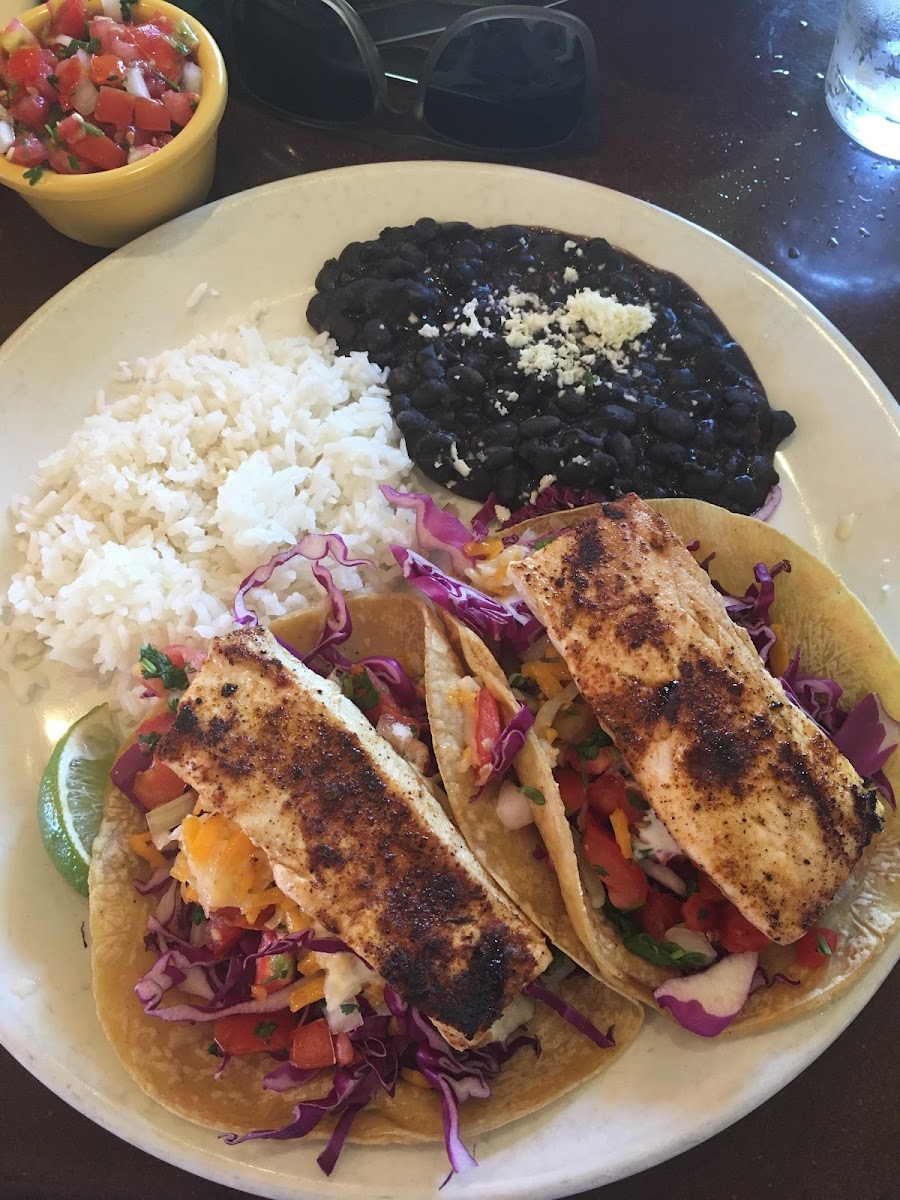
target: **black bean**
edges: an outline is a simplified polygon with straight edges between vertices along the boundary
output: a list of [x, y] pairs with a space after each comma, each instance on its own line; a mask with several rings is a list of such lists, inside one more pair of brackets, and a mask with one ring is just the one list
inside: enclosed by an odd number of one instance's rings
[[439, 380], [444, 378], [445, 373], [445, 369], [439, 360], [435, 357], [426, 357], [419, 365], [422, 376], [430, 380]]
[[731, 479], [724, 485], [723, 494], [731, 508], [744, 512], [750, 512], [760, 504], [763, 494], [758, 486], [749, 475], [742, 474]]
[[738, 402], [730, 404], [727, 413], [727, 418], [729, 422], [736, 426], [741, 426], [747, 424], [753, 414], [748, 404]]
[[327, 330], [332, 337], [340, 344], [357, 348], [358, 326], [347, 314], [333, 309], [326, 317], [322, 328]]
[[676, 357], [681, 358], [693, 354], [699, 350], [702, 344], [702, 339], [700, 335], [679, 329], [669, 338], [667, 345], [670, 352]]
[[428, 217], [424, 217], [417, 220], [413, 227], [415, 237], [420, 244], [430, 242], [437, 234], [440, 228], [439, 224], [433, 219]]
[[341, 272], [339, 265], [336, 259], [333, 258], [326, 261], [317, 275], [315, 281], [315, 286], [318, 291], [326, 291], [334, 289], [337, 285]]
[[515, 422], [509, 421], [504, 421], [486, 427], [482, 434], [482, 439], [485, 445], [500, 444], [513, 444], [518, 435], [518, 428]]
[[483, 467], [488, 470], [498, 470], [508, 466], [514, 462], [516, 457], [515, 452], [511, 446], [497, 445], [485, 451], [483, 462]]
[[618, 430], [626, 434], [630, 434], [636, 431], [638, 424], [638, 420], [633, 410], [614, 404], [604, 405], [602, 412], [608, 428], [614, 430]]
[[527, 462], [531, 464], [538, 475], [542, 475], [555, 472], [562, 460], [562, 450], [538, 439], [531, 439], [520, 443], [518, 449], [520, 456]]
[[507, 505], [519, 499], [524, 481], [522, 473], [517, 466], [511, 465], [499, 470], [493, 480], [493, 487], [497, 500], [502, 504]]
[[687, 449], [679, 443], [671, 441], [661, 441], [651, 444], [648, 449], [647, 453], [650, 460], [660, 465], [674, 467], [680, 466], [687, 460]]
[[465, 288], [473, 282], [476, 276], [476, 267], [471, 261], [459, 260], [451, 263], [447, 272], [446, 276], [449, 282], [456, 286]]
[[[624, 264], [624, 259], [604, 238], [594, 238], [589, 240], [583, 248], [584, 252], [583, 257], [591, 265], [605, 267], [609, 273], [619, 271]], [[573, 250], [572, 257], [574, 262], [576, 258]]]
[[696, 445], [702, 449], [710, 450], [714, 449], [717, 444], [718, 436], [718, 424], [716, 420], [711, 418], [707, 418], [697, 422], [697, 430]]
[[694, 418], [699, 420], [708, 416], [713, 412], [717, 404], [710, 392], [700, 389], [694, 389], [688, 391], [678, 392], [672, 398], [672, 402], [680, 409], [691, 414]]
[[631, 472], [637, 463], [637, 453], [629, 438], [622, 432], [616, 431], [609, 434], [606, 440], [606, 448], [613, 455], [622, 471]]
[[454, 441], [453, 437], [445, 431], [436, 429], [422, 438], [417, 447], [417, 454], [425, 459], [437, 458], [443, 453], [449, 450]]
[[418, 383], [420, 376], [407, 365], [401, 365], [392, 370], [388, 378], [388, 384], [392, 393], [401, 392], [409, 393]]
[[412, 403], [410, 397], [404, 393], [392, 393], [390, 402], [392, 410], [395, 416], [410, 409]]
[[561, 392], [558, 397], [557, 402], [560, 409], [567, 415], [573, 417], [577, 417], [587, 412], [589, 406], [588, 401], [584, 395], [580, 395], [574, 391], [575, 390], [570, 388]]
[[361, 253], [363, 250], [363, 243], [357, 242], [350, 242], [342, 251], [338, 259], [338, 263], [344, 270], [355, 273], [359, 268], [361, 260]]
[[461, 364], [450, 368], [446, 377], [456, 390], [467, 396], [477, 396], [484, 392], [486, 386], [484, 378], [480, 372], [472, 367]]
[[398, 246], [398, 255], [409, 264], [410, 271], [414, 272], [422, 270], [426, 266], [427, 260], [427, 256], [423, 250], [410, 241], [405, 241]]
[[432, 424], [425, 415], [416, 409], [410, 408], [397, 414], [396, 422], [401, 431], [408, 437], [414, 434], [421, 434]]
[[[454, 413], [455, 424], [457, 428], [469, 434], [481, 429], [482, 419], [479, 413], [468, 411]], [[456, 398], [451, 396], [451, 400]]]
[[784, 439], [794, 432], [796, 425], [794, 419], [789, 412], [781, 410], [773, 411], [772, 418], [772, 436], [776, 444]]
[[505, 247], [510, 247], [524, 239], [528, 245], [531, 232], [527, 227], [518, 225], [504, 225], [493, 228], [490, 232], [493, 240]]
[[334, 298], [330, 295], [320, 291], [313, 295], [308, 304], [306, 312], [307, 319], [312, 328], [319, 332], [326, 328], [328, 318], [334, 306]]
[[[688, 443], [692, 441], [696, 435], [697, 430], [692, 418], [674, 408], [662, 407], [651, 412], [649, 419], [649, 426], [663, 437], [672, 441]], [[663, 459], [658, 461], [667, 461]]]
[[392, 333], [384, 323], [376, 318], [366, 321], [362, 331], [363, 341], [368, 352], [375, 356], [389, 347], [393, 337]]
[[436, 299], [434, 291], [427, 286], [416, 281], [412, 281], [405, 284], [404, 289], [404, 297], [406, 302], [414, 312], [420, 315], [426, 315], [431, 311]]
[[561, 420], [555, 416], [544, 414], [527, 418], [520, 423], [519, 428], [521, 436], [525, 438], [544, 438], [555, 434], [562, 426]]
[[411, 395], [412, 402], [418, 409], [430, 410], [445, 403], [450, 393], [446, 384], [439, 380], [427, 379], [418, 386]]
[[698, 381], [696, 376], [692, 370], [688, 367], [681, 367], [673, 370], [668, 373], [666, 380], [667, 385], [674, 391], [676, 390], [689, 389], [695, 387]]

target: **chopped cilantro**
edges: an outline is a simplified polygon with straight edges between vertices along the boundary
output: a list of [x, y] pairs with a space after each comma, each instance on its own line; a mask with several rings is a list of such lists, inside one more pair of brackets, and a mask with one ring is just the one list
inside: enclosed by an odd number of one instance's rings
[[626, 797], [630, 804], [636, 809], [643, 811], [648, 811], [650, 806], [641, 794], [632, 790], [626, 790]]
[[381, 699], [367, 669], [363, 669], [357, 673], [346, 673], [341, 680], [341, 690], [361, 711], [366, 712], [376, 707]]
[[545, 805], [546, 801], [544, 795], [539, 789], [530, 786], [526, 786], [521, 789], [524, 795], [535, 804], [539, 806]]
[[179, 702], [179, 698], [175, 696], [169, 698], [168, 703], [168, 707], [171, 712], [176, 713], [178, 708]]
[[527, 687], [529, 681], [521, 673], [515, 673], [508, 678], [508, 682], [511, 689], [521, 690]]
[[689, 898], [698, 891], [699, 884], [696, 878], [690, 878], [685, 882], [686, 892], [686, 899]]
[[80, 163], [78, 158], [73, 154], [68, 154], [67, 158], [69, 165], [72, 169], [74, 171], [78, 170]]
[[612, 744], [611, 740], [601, 727], [598, 725], [596, 730], [586, 739], [576, 745], [576, 752], [582, 758], [592, 760], [596, 758], [601, 748], [608, 746]]
[[123, 22], [130, 22], [132, 18], [131, 10], [134, 0], [120, 0], [120, 5]]
[[152, 752], [159, 740], [161, 736], [159, 732], [153, 731], [153, 732], [138, 735], [138, 742], [148, 754]]
[[533, 546], [533, 550], [537, 551], [543, 548], [552, 542], [556, 538], [557, 534], [552, 534], [536, 540]]
[[259, 1038], [267, 1043], [272, 1036], [277, 1031], [278, 1025], [273, 1022], [260, 1022], [254, 1028], [253, 1032], [255, 1037]]
[[52, 73], [47, 76], [47, 81], [52, 87], [58, 88], [59, 84], [58, 77]]
[[40, 179], [45, 172], [45, 168], [43, 164], [29, 168], [24, 173], [23, 177], [29, 181], [29, 186], [34, 186]]
[[[172, 91], [179, 92], [182, 90], [181, 86], [167, 76], [163, 75], [162, 78]], [[111, 80], [116, 76], [110, 76]]]
[[224, 1053], [217, 1044], [214, 1042], [209, 1044], [208, 1049], [209, 1054], [220, 1058], [224, 1057]]
[[82, 40], [74, 39], [59, 52], [58, 57], [61, 60], [73, 57], [79, 50], [83, 50], [90, 54], [96, 53], [101, 49], [101, 44], [99, 38], [92, 38], [89, 40]]
[[199, 45], [199, 39], [192, 27], [186, 20], [182, 18], [177, 23], [175, 27], [175, 31], [179, 38], [192, 49], [196, 49]]
[[359, 1011], [359, 1006], [354, 1003], [342, 1003], [340, 1006], [341, 1012], [345, 1015], [349, 1015], [355, 1012]]
[[82, 127], [87, 134], [94, 137], [104, 137], [105, 135], [100, 128], [87, 121], [82, 121]]
[[831, 957], [833, 953], [832, 950], [827, 941], [821, 933], [819, 933], [817, 941], [818, 949], [821, 954], [827, 957]]
[[269, 971], [268, 977], [260, 981], [263, 985], [284, 980], [289, 978], [293, 964], [291, 956], [287, 954], [279, 954], [271, 956]]
[[165, 689], [184, 691], [188, 686], [188, 676], [185, 668], [176, 666], [168, 656], [148, 643], [141, 647], [139, 665], [143, 679], [160, 678]]
[[200, 925], [205, 919], [205, 915], [203, 909], [200, 905], [193, 905], [191, 912], [191, 920], [194, 925]]
[[607, 898], [602, 911], [621, 938], [626, 949], [658, 966], [687, 970], [699, 968], [708, 965], [705, 955], [686, 951], [675, 942], [659, 942], [650, 935], [640, 930], [636, 921], [632, 919], [631, 915], [616, 908]]
[[608, 877], [609, 872], [603, 867], [599, 865], [594, 867], [595, 873], [600, 876], [604, 878]]

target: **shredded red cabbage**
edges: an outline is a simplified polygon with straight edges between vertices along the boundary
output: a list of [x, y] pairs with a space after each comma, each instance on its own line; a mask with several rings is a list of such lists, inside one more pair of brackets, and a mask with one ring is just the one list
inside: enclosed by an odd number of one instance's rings
[[766, 521], [772, 516], [779, 506], [781, 502], [783, 494], [781, 487], [775, 483], [770, 489], [764, 502], [760, 507], [751, 514], [755, 518], [762, 521]]
[[574, 1028], [585, 1036], [601, 1049], [610, 1049], [615, 1047], [614, 1026], [610, 1027], [605, 1034], [601, 1033], [584, 1015], [548, 988], [537, 981], [532, 981], [522, 990], [525, 994], [549, 1007]]
[[330, 572], [321, 563], [330, 553], [340, 565], [349, 567], [365, 565], [374, 568], [376, 564], [368, 558], [351, 559], [345, 540], [337, 534], [316, 534], [307, 535], [294, 545], [276, 554], [265, 564], [257, 568], [242, 581], [234, 600], [232, 612], [235, 623], [241, 626], [258, 624], [258, 616], [246, 606], [246, 596], [252, 590], [267, 583], [276, 569], [299, 555], [314, 563], [313, 574], [326, 591], [331, 607], [322, 644], [317, 649], [320, 654], [323, 645], [336, 644], [345, 640], [350, 634], [345, 632], [346, 605], [341, 593], [335, 586]]
[[527, 733], [534, 723], [534, 714], [523, 704], [514, 716], [506, 725], [497, 739], [491, 751], [491, 777], [501, 777], [510, 768], [516, 756], [525, 744]]
[[506, 528], [542, 516], [597, 503], [609, 498], [589, 490], [578, 490], [574, 488], [554, 485], [542, 490], [534, 501], [516, 510], [500, 528]]
[[453, 570], [462, 573], [471, 565], [471, 561], [462, 548], [473, 540], [473, 534], [454, 514], [439, 507], [429, 495], [421, 493], [401, 493], [386, 485], [382, 485], [381, 490], [386, 499], [397, 507], [414, 511], [416, 518], [416, 543], [419, 550], [437, 549], [448, 554]]
[[134, 791], [134, 783], [138, 775], [150, 767], [152, 760], [151, 751], [137, 740], [116, 759], [110, 772], [110, 780], [142, 813], [147, 811], [139, 801]]
[[434, 603], [450, 612], [475, 633], [489, 641], [505, 640], [517, 651], [522, 652], [543, 632], [543, 627], [521, 599], [508, 604], [486, 595], [470, 585], [449, 576], [423, 557], [404, 547], [392, 545], [391, 550], [406, 579]]
[[727, 612], [733, 622], [746, 630], [764, 663], [768, 665], [769, 655], [777, 637], [771, 627], [770, 610], [775, 598], [774, 580], [782, 571], [790, 573], [790, 562], [783, 560], [770, 569], [762, 562], [753, 567], [756, 583], [750, 585], [742, 597], [733, 596], [727, 593], [713, 580], [713, 585], [723, 597]]
[[398, 706], [405, 711], [417, 713], [422, 707], [420, 697], [415, 686], [400, 663], [395, 659], [388, 656], [379, 655], [362, 658], [356, 665], [365, 667], [369, 671], [385, 686]]
[[799, 986], [800, 981], [793, 979], [781, 972], [776, 972], [770, 976], [763, 968], [758, 966], [755, 972], [751, 984], [750, 995], [761, 989], [769, 989], [776, 983], [781, 983], [793, 987]]
[[490, 523], [496, 520], [496, 502], [495, 495], [492, 491], [483, 505], [473, 517], [471, 523], [471, 527], [473, 538], [478, 541], [482, 540], [487, 536]]

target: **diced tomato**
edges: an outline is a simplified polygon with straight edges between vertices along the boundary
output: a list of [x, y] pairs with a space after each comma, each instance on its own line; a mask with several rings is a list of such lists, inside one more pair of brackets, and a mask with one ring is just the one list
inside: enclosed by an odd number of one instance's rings
[[24, 125], [29, 129], [38, 132], [42, 131], [48, 117], [50, 102], [44, 95], [36, 94], [28, 94], [11, 106], [8, 111], [14, 120]]
[[650, 886], [646, 900], [639, 911], [638, 916], [642, 930], [658, 941], [664, 941], [666, 932], [682, 921], [681, 904], [678, 898], [670, 893], [662, 892]]
[[58, 90], [61, 98], [69, 98], [81, 81], [87, 74], [87, 70], [84, 65], [76, 56], [60, 61], [55, 74], [58, 81]]
[[154, 758], [150, 766], [136, 776], [132, 788], [135, 796], [144, 809], [149, 810], [163, 805], [183, 794], [187, 785], [171, 768], [160, 760]]
[[10, 54], [19, 48], [39, 45], [38, 39], [18, 18], [12, 18], [0, 34], [0, 50]]
[[298, 1027], [294, 1032], [290, 1052], [290, 1063], [300, 1070], [321, 1068], [334, 1065], [336, 1061], [336, 1051], [333, 1038], [325, 1018]]
[[172, 21], [161, 12], [155, 12], [149, 18], [147, 24], [151, 24], [157, 28], [160, 32], [169, 37], [175, 35], [175, 23]]
[[175, 715], [167, 708], [144, 719], [137, 728], [136, 733], [137, 737], [159, 734], [160, 736], [169, 730], [174, 723]]
[[595, 776], [603, 774], [615, 760], [612, 752], [606, 747], [600, 747], [594, 758], [582, 758], [574, 747], [570, 746], [566, 751], [565, 758], [571, 767], [580, 773], [583, 769], [585, 774], [589, 776]]
[[629, 802], [625, 781], [617, 772], [608, 772], [596, 777], [588, 787], [588, 805], [597, 816], [609, 818], [615, 810], [619, 809], [625, 813], [629, 825], [636, 825], [641, 819], [644, 813]]
[[233, 923], [230, 912], [223, 910], [218, 910], [211, 913], [205, 924], [203, 935], [204, 945], [214, 954], [220, 957], [226, 954], [232, 949], [245, 933], [243, 928]]
[[338, 1065], [347, 1066], [353, 1063], [358, 1057], [357, 1053], [349, 1036], [345, 1033], [340, 1033], [334, 1039], [336, 1061]]
[[198, 671], [205, 661], [206, 655], [202, 649], [179, 643], [164, 646], [163, 651], [177, 668], [186, 669], [189, 675], [194, 672]]
[[224, 1053], [236, 1056], [259, 1052], [273, 1053], [290, 1049], [296, 1026], [296, 1016], [288, 1010], [271, 1013], [238, 1014], [221, 1018], [215, 1022], [213, 1033], [215, 1042]]
[[91, 164], [83, 161], [70, 151], [60, 146], [53, 146], [50, 150], [48, 160], [49, 164], [57, 173], [69, 175], [94, 173], [97, 169]]
[[51, 36], [63, 34], [76, 39], [83, 39], [86, 31], [89, 14], [86, 6], [82, 0], [62, 0], [62, 2], [51, 6], [52, 14], [50, 28]]
[[104, 135], [90, 134], [75, 145], [75, 152], [77, 156], [103, 170], [114, 169], [125, 165], [127, 161], [127, 154], [124, 149]]
[[91, 58], [90, 74], [92, 80], [96, 86], [106, 85], [116, 87], [122, 86], [124, 82], [126, 69], [124, 62], [113, 54], [96, 54]]
[[698, 874], [698, 894], [705, 900], [709, 900], [718, 903], [724, 899], [723, 893], [718, 887], [704, 872], [700, 871]]
[[64, 145], [74, 146], [88, 136], [85, 131], [83, 121], [77, 114], [73, 114], [60, 121], [56, 129], [56, 139]]
[[135, 101], [135, 123], [144, 130], [151, 132], [169, 132], [171, 128], [171, 120], [165, 107], [160, 100], [137, 97]]
[[[826, 965], [837, 947], [838, 937], [835, 931], [824, 928], [811, 928], [795, 945], [797, 965], [806, 969], [817, 969]], [[830, 952], [826, 954], [821, 949], [822, 945], [826, 946]]]
[[197, 94], [189, 92], [183, 92], [167, 91], [161, 98], [172, 121], [177, 125], [183, 127], [187, 125], [193, 116], [199, 98]]
[[14, 50], [10, 55], [6, 67], [5, 76], [10, 83], [25, 85], [29, 83], [37, 76], [41, 66], [40, 48], [35, 45]]
[[134, 97], [126, 91], [111, 87], [103, 86], [99, 90], [99, 96], [93, 116], [94, 121], [99, 124], [110, 124], [118, 130], [126, 130], [132, 122], [134, 111]]
[[697, 932], [707, 933], [720, 929], [721, 921], [719, 904], [714, 901], [705, 899], [699, 891], [683, 902], [682, 909], [683, 919], [690, 929]]
[[[256, 960], [255, 988], [270, 994], [287, 986], [293, 981], [296, 975], [296, 964], [294, 955], [290, 953], [280, 953], [272, 955], [266, 955]], [[260, 950], [278, 941], [278, 935], [269, 930], [265, 930], [260, 945]]]
[[554, 774], [557, 785], [567, 813], [572, 814], [579, 812], [584, 804], [586, 793], [583, 779], [579, 771], [566, 767], [558, 769]]
[[18, 136], [7, 154], [7, 160], [16, 165], [30, 167], [39, 165], [48, 159], [48, 152], [38, 137], [33, 133], [25, 133]]
[[749, 922], [731, 903], [726, 901], [721, 908], [720, 941], [723, 947], [731, 953], [739, 953], [745, 951], [759, 951], [771, 944], [770, 939]]
[[606, 888], [611, 902], [615, 907], [626, 911], [637, 907], [645, 902], [649, 889], [646, 877], [635, 861], [625, 859], [615, 839], [592, 814], [587, 814], [582, 841], [582, 849], [589, 866], [597, 872]]
[[501, 719], [498, 704], [488, 687], [482, 687], [478, 694], [476, 702], [475, 735], [475, 744], [473, 748], [474, 765], [480, 767], [490, 763], [493, 746], [501, 734]]
[[127, 27], [125, 37], [138, 48], [151, 66], [155, 66], [162, 74], [172, 78], [172, 73], [181, 61], [181, 57], [167, 39], [167, 35], [152, 22], [140, 25]]

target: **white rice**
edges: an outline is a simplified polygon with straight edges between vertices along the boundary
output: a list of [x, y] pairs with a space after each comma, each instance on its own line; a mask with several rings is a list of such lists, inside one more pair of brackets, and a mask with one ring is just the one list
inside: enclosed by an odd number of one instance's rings
[[[0, 663], [21, 695], [28, 691], [21, 669], [42, 653], [53, 660], [111, 677], [122, 706], [134, 713], [137, 700], [129, 673], [141, 643], [199, 642], [232, 628], [230, 606], [242, 578], [277, 552], [312, 531], [341, 533], [354, 557], [372, 557], [382, 570], [336, 568], [335, 579], [344, 591], [390, 585], [398, 576], [388, 543], [409, 543], [412, 514], [395, 511], [381, 496], [379, 484], [404, 485], [412, 465], [389, 411], [383, 371], [359, 353], [341, 357], [326, 336], [266, 341], [254, 325], [246, 324], [119, 369], [130, 395], [110, 401], [101, 393], [96, 413], [88, 417], [63, 448], [40, 464], [31, 495], [12, 504], [18, 565], [7, 593], [6, 624], [0, 628]], [[278, 569], [269, 586], [251, 593], [250, 602], [264, 621], [320, 599], [322, 594], [304, 559]]]

